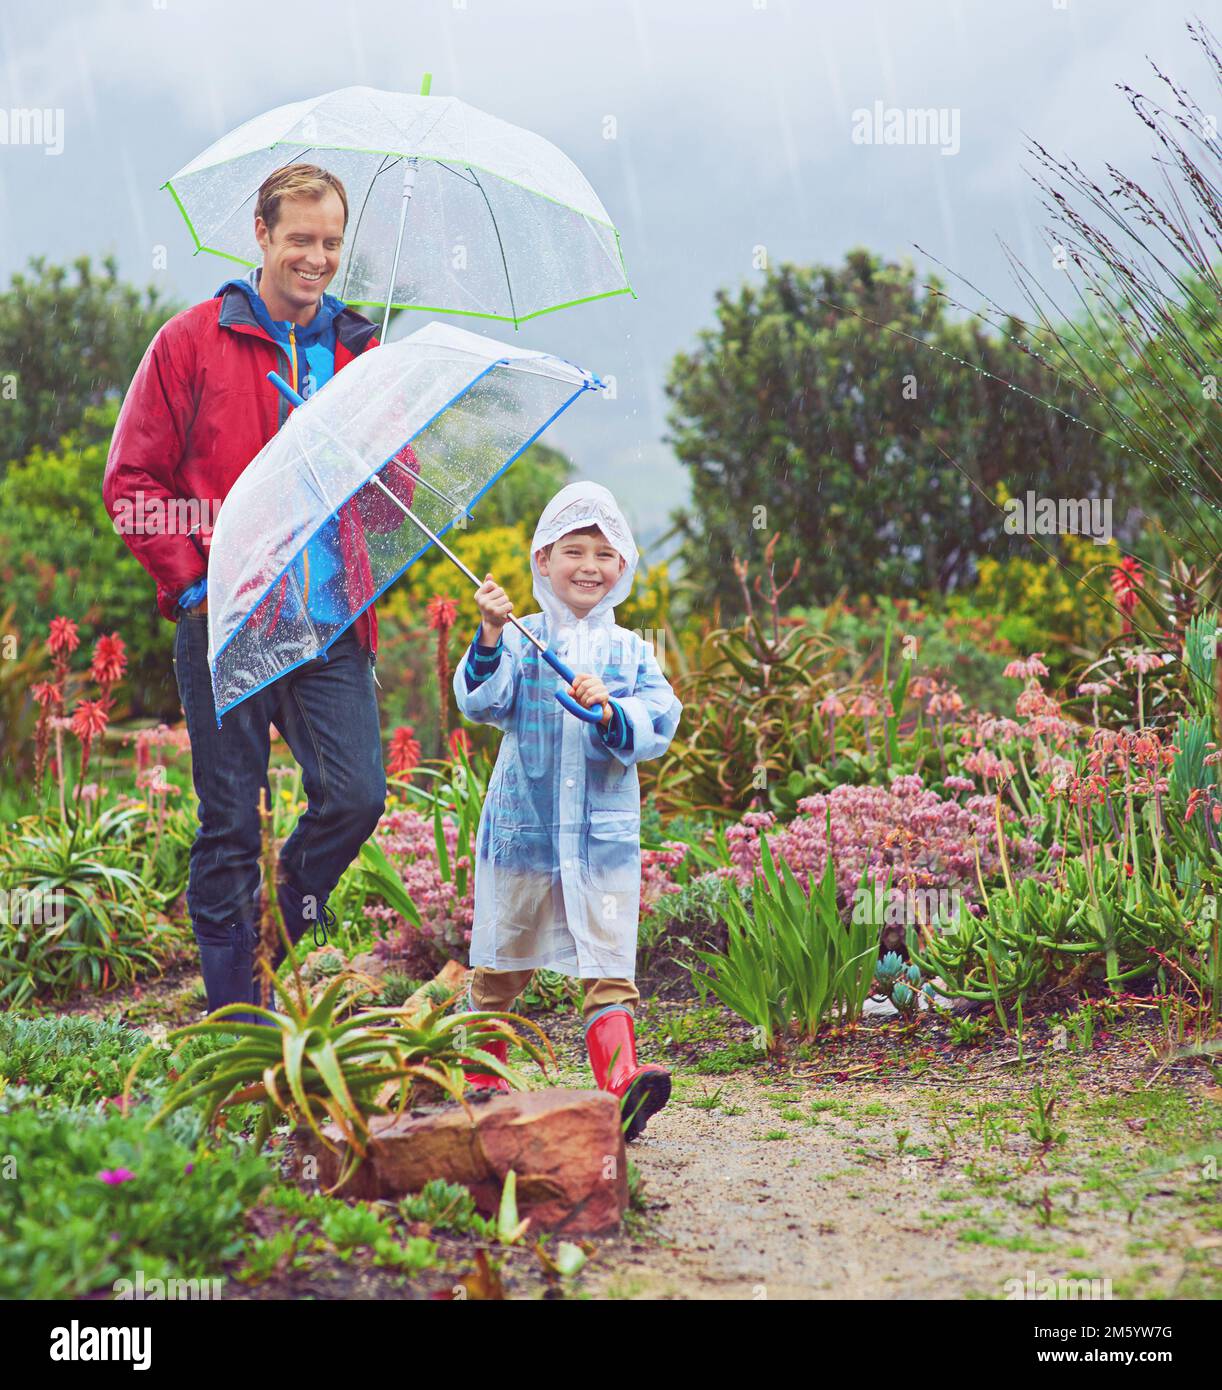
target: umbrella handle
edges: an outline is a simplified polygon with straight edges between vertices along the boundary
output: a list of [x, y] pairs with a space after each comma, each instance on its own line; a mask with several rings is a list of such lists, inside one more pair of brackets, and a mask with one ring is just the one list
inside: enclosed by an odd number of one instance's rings
[[[587, 708], [580, 705], [573, 697], [562, 691], [556, 691], [556, 698], [566, 709], [579, 718], [591, 723], [600, 723], [603, 716], [603, 708], [601, 704]], [[547, 649], [541, 649], [541, 655], [561, 677], [571, 684], [575, 679], [575, 673], [554, 653]]]
[[275, 371], [267, 372], [267, 378], [287, 401], [295, 407], [305, 404], [305, 399], [296, 391]]

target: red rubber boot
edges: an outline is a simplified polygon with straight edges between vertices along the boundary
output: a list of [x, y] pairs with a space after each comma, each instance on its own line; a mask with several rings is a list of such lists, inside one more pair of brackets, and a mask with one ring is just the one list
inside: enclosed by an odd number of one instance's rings
[[586, 1030], [586, 1041], [592, 1069], [599, 1089], [609, 1091], [621, 1099], [621, 1111], [627, 1122], [625, 1138], [632, 1141], [643, 1131], [649, 1118], [665, 1106], [671, 1093], [671, 1075], [665, 1068], [652, 1064], [641, 1065], [637, 1063], [633, 1017], [627, 1010], [617, 1008], [597, 1015]]
[[[508, 1093], [511, 1089], [508, 1081], [501, 1077], [488, 1073], [473, 1073], [464, 1070], [464, 1078], [469, 1088], [480, 1090], [487, 1090]], [[491, 1041], [483, 1045], [482, 1050], [487, 1052], [502, 1064], [507, 1065], [508, 1049], [508, 1040], [501, 1039]]]

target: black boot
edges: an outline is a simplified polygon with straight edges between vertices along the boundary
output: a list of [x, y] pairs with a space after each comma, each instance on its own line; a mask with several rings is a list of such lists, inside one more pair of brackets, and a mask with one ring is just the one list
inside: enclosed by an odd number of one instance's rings
[[[258, 928], [252, 923], [234, 923], [230, 927], [218, 930], [210, 928], [195, 930], [209, 1012], [230, 1004], [257, 1002], [253, 974], [254, 955], [258, 940]], [[234, 1014], [220, 1021], [237, 1023], [262, 1022], [254, 1015]]]

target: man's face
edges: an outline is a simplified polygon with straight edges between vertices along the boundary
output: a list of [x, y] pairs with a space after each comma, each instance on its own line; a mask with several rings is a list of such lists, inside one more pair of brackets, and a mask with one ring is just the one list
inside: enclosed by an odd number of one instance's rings
[[275, 227], [269, 230], [263, 218], [256, 218], [256, 236], [263, 253], [263, 266], [259, 292], [266, 298], [271, 291], [273, 301], [308, 315], [315, 310], [338, 268], [344, 235], [344, 207], [333, 189], [320, 199], [308, 197], [282, 199]]
[[550, 557], [542, 551], [538, 552], [539, 572], [550, 579], [556, 596], [581, 616], [591, 610], [609, 591], [625, 568], [625, 560], [600, 532], [595, 535], [573, 534], [563, 537], [552, 546]]

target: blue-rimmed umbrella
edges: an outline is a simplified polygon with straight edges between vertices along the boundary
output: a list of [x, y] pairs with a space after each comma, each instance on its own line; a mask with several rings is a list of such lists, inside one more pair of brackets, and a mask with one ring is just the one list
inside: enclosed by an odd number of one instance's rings
[[[604, 388], [598, 377], [558, 357], [514, 347], [440, 323], [431, 323], [406, 338], [360, 356], [306, 402], [272, 373], [275, 384], [296, 406], [281, 429], [239, 476], [220, 510], [209, 555], [209, 655], [218, 725], [228, 710], [294, 668], [323, 655], [336, 638], [415, 561], [434, 545], [479, 588], [480, 580], [440, 539], [553, 420], [586, 391]], [[573, 683], [573, 672], [510, 614], [513, 623], [567, 683]], [[601, 705], [586, 710], [564, 691], [555, 696], [571, 713], [595, 723], [602, 717]]]

